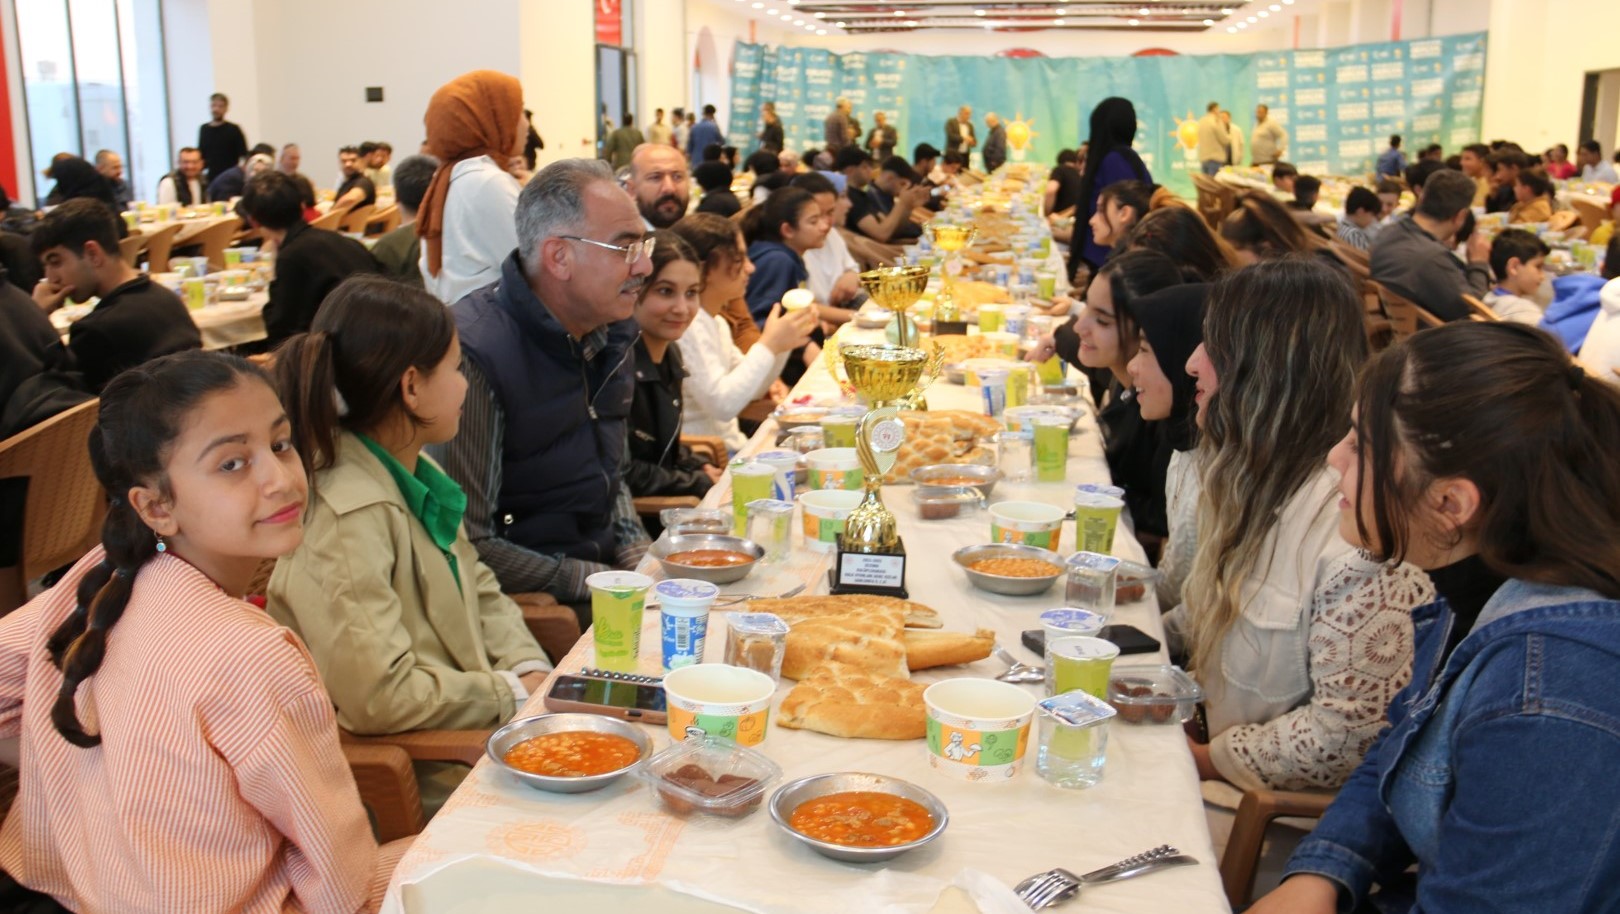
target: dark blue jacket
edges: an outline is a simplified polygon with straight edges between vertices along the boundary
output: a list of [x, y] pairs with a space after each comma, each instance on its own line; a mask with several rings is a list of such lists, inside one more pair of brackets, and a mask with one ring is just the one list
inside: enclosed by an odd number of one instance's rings
[[[1475, 625], [1442, 664], [1441, 652], [1456, 619], [1443, 599], [1414, 611], [1413, 681], [1390, 705], [1388, 725], [1314, 831], [1300, 843], [1285, 873], [1314, 873], [1341, 884], [1341, 910], [1359, 909], [1376, 881], [1380, 912], [1613, 912], [1620, 897], [1620, 787], [1620, 694], [1613, 675], [1620, 669], [1620, 603], [1589, 591], [1509, 580], [1489, 599]], [[1418, 863], [1415, 885], [1404, 871]]]
[[772, 241], [756, 241], [748, 246], [748, 256], [756, 268], [749, 280], [745, 295], [750, 314], [762, 328], [772, 307], [787, 291], [797, 288], [808, 279], [808, 272], [801, 256], [783, 243]]
[[710, 145], [717, 144], [724, 145], [724, 138], [718, 125], [714, 120], [705, 118], [697, 121], [693, 126], [688, 137], [688, 147], [687, 151], [690, 163], [695, 165], [701, 162], [704, 150]]
[[497, 496], [497, 534], [535, 552], [609, 563], [616, 559], [611, 517], [618, 491], [626, 432], [634, 391], [633, 345], [640, 331], [633, 318], [609, 325], [607, 345], [591, 361], [584, 360], [580, 346], [531, 291], [515, 252], [504, 261], [500, 280], [466, 295], [453, 309], [464, 355], [472, 359], [491, 386], [504, 416], [501, 489]]

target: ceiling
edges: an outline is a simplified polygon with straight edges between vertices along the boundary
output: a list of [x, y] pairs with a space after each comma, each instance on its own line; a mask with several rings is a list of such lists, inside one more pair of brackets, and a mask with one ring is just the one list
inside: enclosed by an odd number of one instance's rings
[[1237, 30], [1251, 26], [1294, 5], [1296, 0], [1146, 0], [1122, 3], [1117, 0], [882, 0], [867, 3], [859, 0], [734, 0], [753, 13], [779, 18], [784, 26], [801, 28], [820, 34], [860, 34], [905, 32], [929, 29], [982, 29], [1001, 32], [1046, 31], [1137, 31], [1167, 33], [1202, 32], [1213, 29]]

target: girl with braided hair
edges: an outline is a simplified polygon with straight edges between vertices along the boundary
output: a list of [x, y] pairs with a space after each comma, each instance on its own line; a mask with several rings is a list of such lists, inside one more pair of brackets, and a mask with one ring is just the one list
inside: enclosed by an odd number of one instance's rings
[[0, 908], [7, 910], [145, 911], [350, 912], [375, 910], [401, 847], [378, 849], [339, 747], [331, 702], [301, 641], [242, 597], [262, 561], [286, 554], [300, 544], [307, 482], [285, 412], [263, 372], [241, 359], [217, 353], [188, 352], [158, 359], [117, 376], [105, 390], [89, 446], [94, 471], [110, 498], [101, 541], [58, 585], [0, 621], [0, 740], [18, 740], [20, 792], [0, 831]]

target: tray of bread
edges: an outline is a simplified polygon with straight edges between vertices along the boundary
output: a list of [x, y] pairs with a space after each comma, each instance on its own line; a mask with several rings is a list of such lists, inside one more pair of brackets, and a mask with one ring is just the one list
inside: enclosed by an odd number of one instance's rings
[[787, 728], [812, 730], [843, 738], [916, 739], [925, 736], [926, 714], [922, 700], [923, 684], [910, 681], [912, 671], [976, 661], [988, 657], [994, 648], [994, 633], [983, 629], [972, 632], [944, 630], [937, 610], [913, 601], [870, 595], [823, 596], [750, 600], [748, 611], [774, 613], [790, 625], [780, 674], [797, 683], [780, 704], [778, 722]]
[[906, 438], [896, 456], [896, 461], [884, 480], [886, 484], [908, 483], [912, 471], [921, 467], [943, 464], [963, 464], [994, 465], [995, 452], [990, 440], [1002, 430], [1002, 425], [994, 419], [974, 412], [955, 410], [932, 410], [928, 411], [903, 411], [898, 414], [906, 429]]

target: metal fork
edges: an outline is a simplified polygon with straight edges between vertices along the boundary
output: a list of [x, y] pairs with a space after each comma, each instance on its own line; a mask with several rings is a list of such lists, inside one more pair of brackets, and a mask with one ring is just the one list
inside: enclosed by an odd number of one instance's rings
[[1174, 846], [1164, 845], [1084, 875], [1077, 875], [1063, 868], [1058, 868], [1031, 876], [1017, 885], [1016, 894], [1033, 910], [1040, 910], [1073, 896], [1084, 886], [1100, 884], [1134, 877], [1163, 868], [1198, 863], [1195, 858], [1181, 854]]

